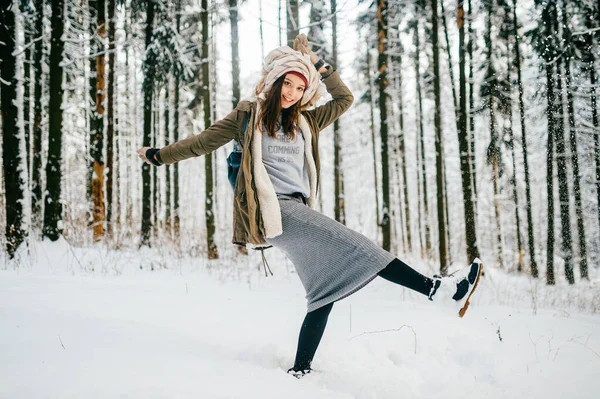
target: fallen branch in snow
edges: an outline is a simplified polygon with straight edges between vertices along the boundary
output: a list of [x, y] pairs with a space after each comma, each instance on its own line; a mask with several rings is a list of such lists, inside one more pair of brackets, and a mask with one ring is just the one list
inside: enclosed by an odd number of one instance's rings
[[418, 353], [417, 352], [417, 336], [412, 326], [404, 325], [402, 325], [402, 326], [396, 329], [383, 330], [379, 331], [364, 332], [360, 334], [354, 336], [349, 339], [352, 340], [361, 336], [366, 335], [377, 334], [391, 332], [398, 332], [402, 330], [403, 328], [407, 328], [411, 330], [413, 334], [414, 338], [414, 354]]
[[61, 339], [60, 335], [59, 333], [58, 337], [62, 347], [66, 350], [66, 349]]

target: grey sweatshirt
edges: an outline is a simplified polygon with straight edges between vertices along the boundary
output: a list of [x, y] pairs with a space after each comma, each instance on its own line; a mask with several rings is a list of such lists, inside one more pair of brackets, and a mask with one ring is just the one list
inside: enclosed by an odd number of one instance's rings
[[304, 155], [304, 149], [305, 143], [303, 135], [300, 131], [296, 134], [294, 140], [290, 140], [290, 137], [281, 130], [277, 132], [277, 140], [274, 140], [271, 136], [264, 134], [262, 138], [262, 146], [263, 162], [274, 188], [276, 194], [289, 194], [300, 193], [306, 198], [310, 197], [310, 188], [308, 172], [305, 164]]

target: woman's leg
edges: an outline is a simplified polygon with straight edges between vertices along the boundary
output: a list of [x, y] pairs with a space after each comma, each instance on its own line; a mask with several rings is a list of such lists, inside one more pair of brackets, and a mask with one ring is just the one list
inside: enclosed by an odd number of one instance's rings
[[377, 274], [387, 280], [419, 292], [429, 297], [431, 295], [434, 284], [434, 280], [423, 275], [410, 267], [400, 260], [396, 258], [391, 262], [382, 270]]
[[296, 356], [293, 368], [287, 372], [300, 372], [303, 374], [310, 371], [310, 367], [315, 354], [325, 329], [329, 315], [333, 306], [333, 302], [306, 314], [300, 331]]

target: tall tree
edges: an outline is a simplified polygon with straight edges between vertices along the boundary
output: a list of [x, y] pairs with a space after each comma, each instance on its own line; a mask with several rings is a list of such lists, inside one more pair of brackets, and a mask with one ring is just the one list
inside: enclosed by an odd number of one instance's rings
[[546, 96], [547, 100], [546, 113], [548, 122], [547, 143], [547, 156], [546, 160], [547, 174], [547, 241], [546, 272], [547, 284], [551, 285], [555, 285], [554, 260], [554, 242], [555, 240], [554, 231], [554, 142], [557, 128], [556, 124], [557, 106], [556, 102], [554, 62], [557, 53], [557, 49], [554, 36], [554, 27], [552, 14], [556, 11], [554, 3], [538, 1], [542, 8], [542, 12], [539, 29], [540, 37], [537, 48], [542, 57], [545, 62], [546, 84]]
[[[173, 232], [175, 237], [179, 237], [180, 225], [179, 198], [179, 166], [177, 162], [173, 166]], [[178, 70], [175, 70], [173, 114], [173, 141], [176, 142], [179, 140], [179, 134], [180, 118], [179, 114], [180, 106], [180, 89], [182, 72]], [[176, 22], [176, 31], [181, 33], [181, 0], [177, 0], [175, 8]]]
[[93, 104], [92, 117], [91, 115], [90, 153], [92, 161], [92, 177], [90, 182], [92, 198], [93, 232], [94, 241], [100, 241], [104, 236], [105, 211], [104, 196], [104, 159], [103, 155], [104, 139], [104, 110], [105, 88], [105, 58], [104, 54], [105, 50], [106, 29], [105, 4], [105, 0], [97, 0], [91, 4], [95, 5], [96, 23], [93, 36], [95, 45], [91, 47], [94, 65], [92, 69], [93, 73], [91, 81], [91, 86], [90, 90]]
[[446, 215], [446, 205], [444, 173], [444, 158], [443, 135], [441, 123], [441, 104], [440, 81], [439, 43], [438, 24], [438, 4], [437, 0], [431, 0], [432, 18], [433, 74], [435, 105], [434, 115], [435, 137], [436, 165], [437, 210], [438, 220], [438, 228], [440, 273], [447, 274], [448, 268], [448, 253]]
[[[560, 61], [556, 66], [558, 77], [556, 80], [557, 85], [556, 106], [556, 119], [557, 125], [555, 131], [555, 136], [557, 171], [559, 190], [559, 205], [561, 224], [561, 251], [564, 259], [565, 277], [570, 284], [574, 284], [573, 261], [572, 242], [570, 216], [570, 202], [567, 169], [567, 158], [565, 138], [562, 73]], [[555, 3], [551, 12], [552, 23], [554, 28], [555, 35], [559, 35], [560, 30], [558, 16], [558, 9]], [[560, 40], [558, 36], [556, 42], [558, 44]]]
[[[146, 15], [145, 40], [146, 58], [144, 63], [145, 69], [143, 88], [144, 97], [143, 102], [144, 116], [143, 141], [142, 146], [151, 147], [152, 127], [152, 108], [154, 84], [155, 72], [155, 58], [150, 56], [150, 49], [152, 42], [155, 13], [155, 5], [154, 1], [150, 0], [147, 2]], [[150, 164], [142, 163], [142, 212], [141, 235], [141, 246], [149, 246], [152, 227], [151, 200], [151, 181]]]
[[49, 124], [48, 151], [46, 167], [46, 182], [43, 235], [53, 241], [58, 240], [63, 229], [62, 216], [61, 185], [62, 181], [62, 127], [63, 115], [62, 111], [63, 93], [62, 87], [63, 69], [61, 62], [63, 55], [64, 44], [62, 37], [64, 30], [64, 0], [52, 0], [51, 35], [50, 63], [49, 70], [50, 79], [49, 88], [50, 95], [49, 102]]
[[589, 278], [588, 274], [586, 238], [583, 211], [580, 176], [577, 133], [575, 122], [575, 115], [572, 77], [571, 74], [571, 60], [574, 54], [572, 43], [571, 29], [569, 27], [569, 21], [567, 15], [566, 2], [562, 1], [562, 18], [563, 42], [567, 46], [561, 58], [565, 69], [565, 86], [567, 98], [567, 107], [569, 126], [569, 138], [573, 176], [573, 188], [575, 199], [575, 207], [578, 231], [580, 262], [581, 278]]
[[106, 153], [106, 166], [107, 170], [106, 175], [106, 219], [108, 230], [108, 234], [111, 235], [113, 230], [113, 192], [115, 171], [114, 170], [115, 165], [114, 154], [118, 152], [118, 147], [115, 152], [115, 109], [114, 105], [115, 87], [115, 63], [116, 59], [115, 54], [116, 50], [115, 39], [116, 22], [115, 11], [116, 0], [108, 0], [108, 16], [107, 20], [108, 42], [108, 61], [109, 65], [108, 76], [107, 99], [107, 122]]
[[379, 95], [380, 125], [381, 147], [382, 181], [382, 215], [381, 222], [383, 237], [382, 247], [389, 251], [391, 247], [391, 227], [389, 214], [390, 210], [389, 177], [388, 138], [387, 88], [388, 84], [387, 72], [388, 22], [388, 0], [379, 0], [377, 6], [378, 51], [378, 75], [377, 80]]
[[402, 199], [405, 200], [403, 204], [405, 220], [405, 228], [404, 235], [406, 239], [406, 246], [405, 250], [410, 253], [412, 252], [411, 213], [410, 215], [408, 182], [407, 176], [406, 145], [406, 139], [404, 113], [403, 84], [402, 74], [403, 68], [403, 55], [404, 49], [400, 40], [400, 30], [396, 29], [397, 34], [396, 39], [396, 54], [393, 58], [396, 82], [396, 88], [398, 108], [399, 126], [399, 130], [397, 138], [397, 161], [401, 164], [396, 168], [400, 178], [401, 173], [403, 183], [401, 187], [403, 191]]
[[299, 0], [285, 0], [286, 4], [287, 38], [287, 45], [291, 47], [294, 39], [300, 32], [299, 30], [300, 26], [299, 11]]
[[[512, 166], [512, 173], [511, 182], [513, 190], [513, 198], [515, 205], [515, 229], [517, 244], [518, 259], [517, 268], [518, 272], [522, 271], [523, 263], [523, 247], [521, 237], [521, 225], [519, 197], [519, 193], [517, 185], [516, 153], [515, 148], [514, 130], [512, 124], [513, 115], [512, 98], [512, 81], [511, 72], [513, 65], [513, 61], [511, 57], [511, 51], [509, 43], [507, 39], [507, 87], [506, 92], [507, 92], [505, 108], [508, 120], [505, 126], [505, 130], [508, 136], [508, 142], [507, 144], [511, 152]], [[506, 10], [506, 18], [510, 15], [509, 10], [507, 5]]]
[[240, 100], [240, 81], [239, 48], [238, 18], [238, 0], [229, 0], [229, 15], [231, 31], [231, 45], [232, 67], [232, 100], [233, 108], [235, 108]]
[[366, 43], [366, 69], [365, 74], [368, 80], [368, 94], [370, 114], [371, 145], [372, 151], [373, 168], [374, 176], [375, 200], [376, 220], [379, 231], [381, 228], [380, 217], [379, 194], [379, 180], [377, 171], [376, 138], [375, 115], [375, 90], [371, 73], [371, 51], [369, 38], [367, 36]]
[[519, 111], [521, 131], [521, 138], [523, 157], [523, 162], [526, 190], [526, 207], [528, 239], [529, 258], [531, 273], [534, 278], [537, 278], [539, 274], [535, 253], [535, 249], [532, 212], [531, 191], [529, 172], [529, 166], [525, 116], [525, 106], [523, 90], [520, 45], [520, 36], [518, 33], [518, 27], [516, 10], [517, 6], [517, 0], [513, 0], [513, 27], [515, 55], [515, 65], [517, 72], [517, 80], [519, 99]]
[[424, 116], [423, 107], [423, 99], [421, 73], [421, 49], [419, 15], [425, 12], [426, 8], [424, 3], [418, 5], [416, 16], [414, 20], [415, 63], [417, 98], [418, 103], [417, 110], [417, 129], [419, 137], [417, 139], [417, 156], [421, 174], [419, 186], [422, 191], [422, 198], [423, 212], [419, 214], [420, 224], [424, 230], [425, 240], [425, 246], [422, 245], [422, 255], [429, 257], [431, 252], [431, 237], [429, 219], [427, 172], [425, 153], [425, 145], [423, 120]]
[[477, 189], [475, 143], [476, 145], [475, 134], [475, 119], [474, 114], [475, 102], [474, 93], [475, 95], [474, 85], [475, 81], [474, 76], [474, 57], [473, 53], [475, 41], [475, 36], [472, 25], [473, 25], [473, 9], [472, 0], [468, 0], [468, 5], [469, 9], [467, 17], [468, 27], [468, 35], [467, 52], [469, 56], [469, 76], [468, 80], [469, 84], [469, 149], [470, 160], [469, 165], [471, 171], [472, 187], [472, 195], [474, 204], [475, 220], [477, 213]]
[[[345, 224], [345, 200], [344, 181], [342, 165], [342, 136], [340, 131], [339, 120], [335, 120], [333, 125], [334, 135], [334, 188], [335, 202], [334, 211], [335, 219], [340, 223]], [[331, 0], [330, 9], [332, 17], [332, 44], [331, 61], [334, 66], [337, 66], [338, 61], [337, 24], [337, 0]], [[321, 55], [323, 57], [327, 57], [326, 53]], [[313, 2], [313, 7], [316, 5]]]
[[42, 155], [41, 151], [42, 141], [42, 83], [45, 76], [42, 69], [43, 51], [43, 34], [44, 4], [44, 0], [35, 0], [35, 32], [36, 40], [34, 54], [33, 65], [35, 73], [34, 84], [34, 119], [32, 149], [31, 190], [32, 198], [32, 221], [33, 225], [39, 225], [41, 221], [42, 197], [41, 170], [42, 172]]
[[16, 78], [17, 60], [15, 54], [15, 40], [17, 36], [15, 15], [18, 5], [16, 1], [10, 1], [0, 7], [0, 48], [3, 55], [0, 65], [0, 86], [2, 121], [2, 150], [5, 192], [6, 224], [5, 232], [7, 253], [12, 260], [17, 249], [25, 239], [26, 232], [23, 227], [23, 219], [24, 179], [21, 170], [24, 155], [21, 151], [22, 132], [18, 129], [17, 86], [20, 82]]
[[472, 175], [471, 162], [469, 147], [469, 140], [467, 122], [467, 117], [466, 74], [465, 68], [466, 64], [465, 45], [464, 2], [459, 0], [457, 10], [457, 21], [459, 33], [459, 95], [458, 118], [458, 136], [463, 196], [465, 227], [465, 233], [467, 248], [467, 261], [469, 262], [475, 258], [480, 256], [477, 240], [476, 225], [476, 218], [474, 206], [474, 190], [472, 186], [474, 179]]
[[[205, 213], [207, 236], [208, 259], [215, 259], [219, 258], [218, 249], [215, 242], [215, 222], [213, 209], [215, 201], [213, 178], [213, 159], [212, 154], [205, 155]], [[208, 61], [210, 56], [208, 47], [209, 41], [209, 37], [208, 32], [209, 28], [208, 7], [208, 0], [201, 0], [202, 42], [202, 83], [205, 89], [203, 93], [203, 101], [204, 121], [205, 129], [211, 125], [211, 106], [209, 72], [209, 63]]]
[[485, 42], [487, 50], [487, 66], [484, 84], [482, 86], [482, 96], [487, 98], [487, 106], [489, 109], [489, 115], [490, 141], [487, 152], [487, 161], [492, 167], [492, 179], [494, 198], [494, 205], [496, 225], [496, 246], [497, 262], [499, 267], [503, 267], [503, 259], [502, 228], [500, 206], [499, 202], [500, 186], [501, 148], [500, 146], [496, 123], [496, 113], [497, 79], [495, 66], [493, 60], [494, 56], [492, 34], [493, 27], [492, 20], [496, 10], [496, 6], [495, 2], [490, 0], [486, 3], [487, 7]]

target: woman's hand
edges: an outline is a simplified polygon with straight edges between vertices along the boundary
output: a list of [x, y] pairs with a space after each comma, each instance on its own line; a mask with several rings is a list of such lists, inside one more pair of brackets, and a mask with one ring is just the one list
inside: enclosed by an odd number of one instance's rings
[[311, 62], [315, 67], [319, 73], [323, 74], [328, 70], [324, 68], [325, 62], [321, 59], [311, 50], [309, 45], [308, 40], [305, 34], [300, 34], [296, 36], [293, 42], [293, 46], [294, 50], [299, 51], [303, 54], [309, 54]]
[[151, 163], [146, 157], [146, 152], [152, 147], [143, 147], [139, 149], [138, 148], [137, 152], [140, 159], [144, 162], [148, 164], [152, 164]]
[[308, 54], [313, 65], [319, 61], [319, 58], [311, 49], [305, 34], [301, 33], [302, 34], [297, 35], [293, 42], [293, 50], [299, 51], [303, 54]]
[[156, 166], [160, 166], [163, 164], [162, 163], [157, 156], [159, 149], [148, 147], [143, 147], [139, 149], [138, 148], [137, 152], [140, 159], [146, 163], [152, 165]]

